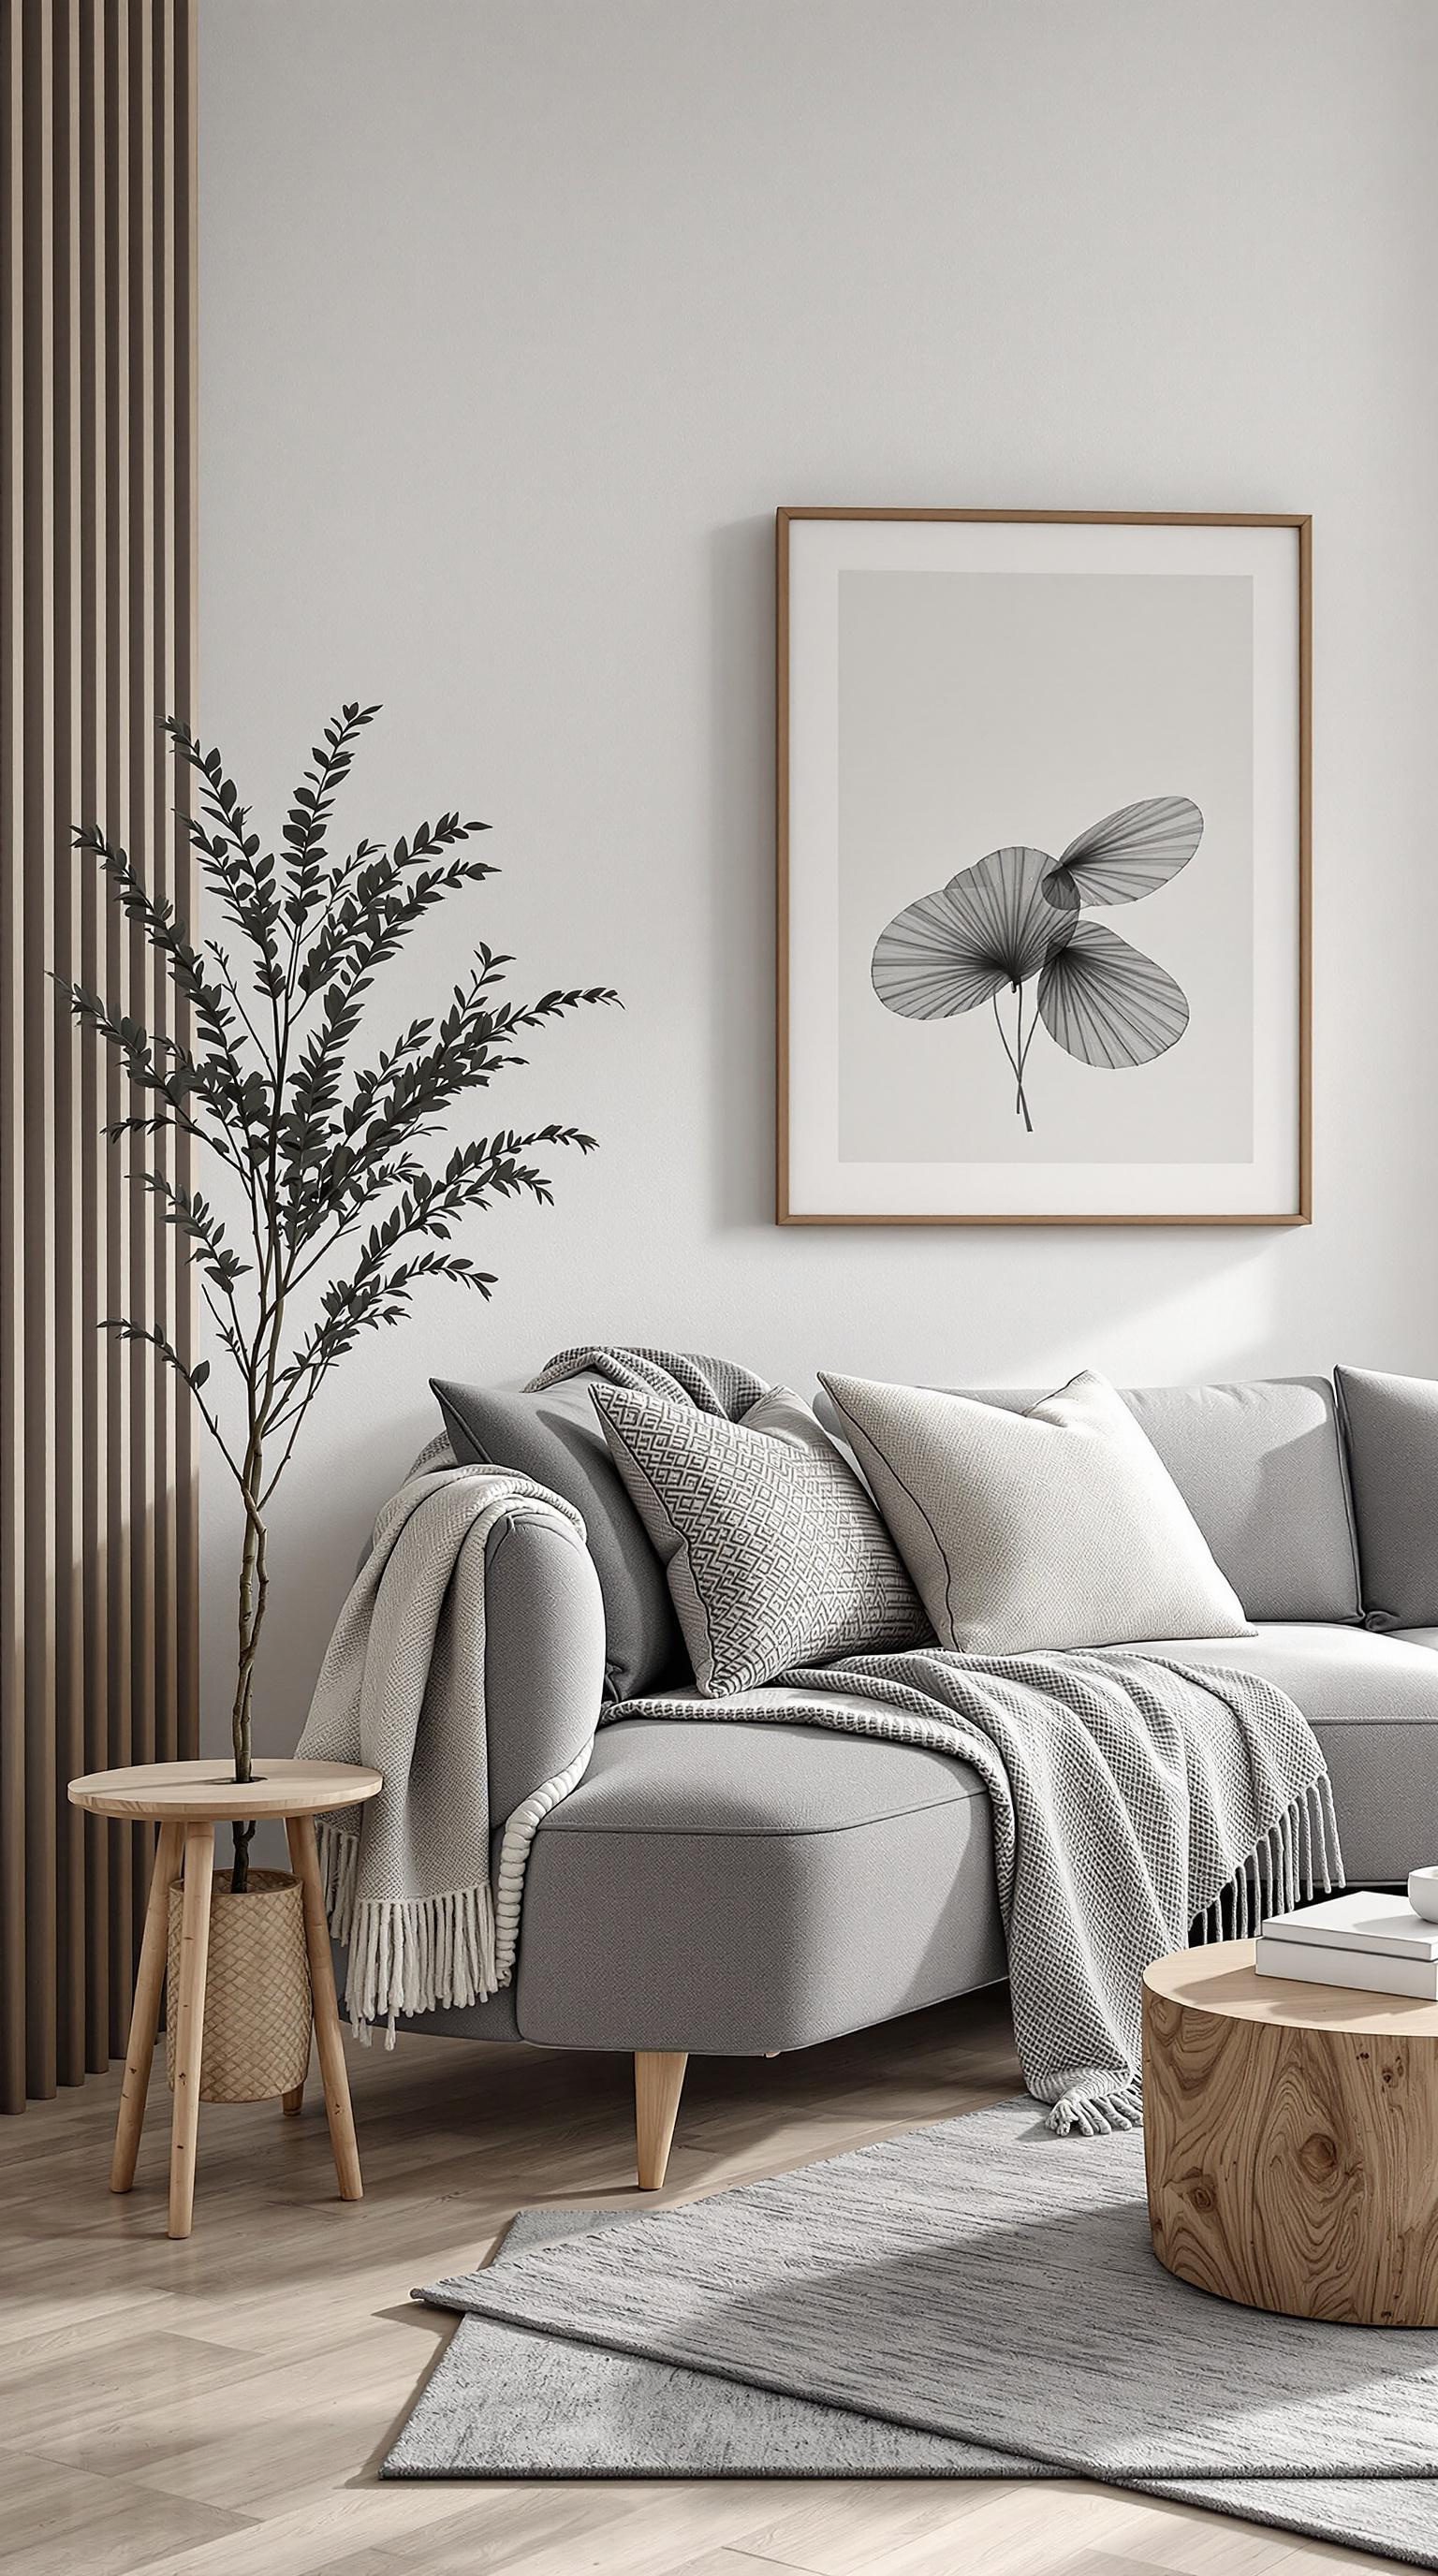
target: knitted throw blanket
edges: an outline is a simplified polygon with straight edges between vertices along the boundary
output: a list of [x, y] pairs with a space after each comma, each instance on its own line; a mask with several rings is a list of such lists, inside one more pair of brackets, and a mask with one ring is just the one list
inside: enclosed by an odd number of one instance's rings
[[[1139, 2121], [1140, 1990], [1144, 1967], [1190, 1939], [1244, 1934], [1269, 1912], [1343, 1880], [1326, 1766], [1309, 1724], [1287, 1696], [1257, 1677], [1123, 1651], [971, 1659], [935, 1648], [794, 1671], [763, 1690], [715, 1701], [680, 1692], [595, 1712], [601, 1723], [644, 1716], [699, 1722], [804, 1723], [920, 1744], [972, 1765], [989, 1794], [1019, 2055], [1029, 2090], [1050, 2109], [1050, 2126], [1093, 2133]], [[357, 2027], [487, 1998], [512, 1975], [525, 1863], [537, 1824], [584, 1774], [587, 1752], [506, 1820], [492, 1888], [484, 1699], [484, 1550], [498, 1519], [518, 1511], [582, 1526], [572, 1507], [521, 1476], [489, 1467], [457, 1468], [441, 1442], [430, 1446], [384, 1513], [329, 1647], [299, 1751], [318, 1758], [366, 1762], [384, 1772], [385, 1790], [370, 1805], [317, 1820], [331, 1930], [349, 1946], [348, 2006]], [[536, 1387], [585, 1370], [735, 1418], [759, 1398], [763, 1383], [730, 1364], [659, 1352], [584, 1348], [551, 1360]]]
[[1199, 1939], [1243, 1936], [1301, 1896], [1344, 1883], [1326, 1764], [1308, 1722], [1287, 1695], [1252, 1674], [1195, 1667], [1126, 1650], [973, 1659], [936, 1647], [907, 1654], [851, 1657], [832, 1666], [791, 1671], [763, 1690], [714, 1701], [683, 1694], [637, 1700], [604, 1712], [605, 1721], [648, 1716], [704, 1722], [803, 1723], [922, 1745], [971, 1764], [989, 1793], [1000, 1906], [1006, 1934], [1016, 2046], [1028, 2091], [1049, 2109], [1049, 2128], [1095, 2134], [1140, 2124], [1141, 1975], [1155, 1959]]
[[384, 1773], [384, 1788], [372, 1802], [315, 1819], [330, 1930], [348, 1947], [347, 2008], [361, 2036], [382, 2021], [392, 2045], [395, 2016], [484, 2000], [510, 1979], [525, 1859], [537, 1822], [583, 1775], [589, 1751], [506, 1820], [495, 1884], [490, 1879], [490, 1817], [484, 1713], [486, 1541], [500, 1518], [555, 1519], [584, 1535], [580, 1516], [568, 1503], [507, 1469], [450, 1466], [415, 1471], [385, 1508], [328, 1647], [298, 1750], [303, 1757], [368, 1764]]
[[[558, 1519], [584, 1536], [582, 1519], [572, 1505], [521, 1475], [489, 1466], [457, 1466], [446, 1438], [428, 1443], [383, 1511], [326, 1653], [298, 1750], [304, 1757], [366, 1764], [384, 1773], [384, 1788], [372, 1802], [315, 1819], [329, 1925], [348, 1952], [346, 2003], [361, 2037], [381, 2022], [392, 2045], [396, 2016], [482, 2003], [512, 1979], [527, 1854], [540, 1821], [583, 1777], [590, 1750], [536, 1790], [506, 1819], [493, 1880], [485, 1712], [485, 1549], [496, 1523], [514, 1517]], [[567, 1352], [551, 1362], [535, 1388], [584, 1369], [715, 1412], [743, 1412], [764, 1392], [762, 1382], [729, 1363], [673, 1353]]]
[[[1029, 2091], [1050, 2110], [1050, 2128], [1095, 2133], [1140, 2123], [1141, 1977], [1153, 1960], [1198, 1939], [1246, 1935], [1271, 1913], [1344, 1881], [1326, 1764], [1309, 1723], [1287, 1695], [1257, 1676], [1123, 1650], [971, 1659], [937, 1646], [901, 1655], [851, 1657], [826, 1668], [790, 1671], [762, 1691], [716, 1701], [685, 1693], [605, 1709], [601, 1723], [647, 1715], [698, 1722], [804, 1723], [920, 1744], [971, 1764], [990, 1795], [999, 1901], [1006, 1934], [1017, 2050]], [[540, 1385], [584, 1369], [737, 1416], [759, 1397], [761, 1384], [726, 1364], [662, 1352], [586, 1349], [551, 1360]]]
[[698, 1410], [738, 1420], [767, 1392], [766, 1382], [736, 1363], [709, 1355], [689, 1354], [642, 1346], [626, 1348], [592, 1345], [569, 1349], [552, 1357], [527, 1390], [534, 1393], [581, 1373], [595, 1373], [618, 1387], [654, 1394], [672, 1403], [688, 1402]]

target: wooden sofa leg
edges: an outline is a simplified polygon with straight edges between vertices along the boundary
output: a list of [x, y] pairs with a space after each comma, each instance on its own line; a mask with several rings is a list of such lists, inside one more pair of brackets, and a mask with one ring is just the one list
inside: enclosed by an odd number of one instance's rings
[[643, 2190], [658, 2190], [663, 2186], [687, 2065], [687, 2052], [636, 2052], [634, 2060], [638, 2183]]

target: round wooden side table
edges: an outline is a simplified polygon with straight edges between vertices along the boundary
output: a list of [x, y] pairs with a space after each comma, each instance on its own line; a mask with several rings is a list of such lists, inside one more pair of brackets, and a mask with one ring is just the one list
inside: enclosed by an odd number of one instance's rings
[[[250, 1784], [237, 1785], [223, 1760], [194, 1760], [118, 1769], [77, 1778], [68, 1785], [70, 1802], [100, 1816], [158, 1823], [160, 1830], [147, 1903], [110, 2179], [111, 2191], [126, 2193], [133, 2183], [166, 1968], [169, 1891], [178, 1875], [183, 1881], [179, 1994], [170, 1999], [176, 2025], [168, 2235], [184, 2239], [192, 2230], [215, 1824], [270, 1818], [284, 1820], [292, 1866], [301, 1884], [314, 2030], [341, 2198], [359, 2200], [362, 2184], [314, 1829], [314, 1815], [371, 1799], [383, 1786], [382, 1774], [359, 1766], [266, 1757]], [[283, 2098], [286, 2114], [298, 2113], [302, 2088]]]
[[1252, 1941], [1209, 1945], [1161, 1959], [1145, 1973], [1143, 2003], [1144, 2131], [1151, 2235], [1156, 2256], [1176, 2277], [1230, 2300], [1272, 2312], [1335, 2322], [1414, 2327], [1438, 2325], [1438, 2003], [1256, 1974]]

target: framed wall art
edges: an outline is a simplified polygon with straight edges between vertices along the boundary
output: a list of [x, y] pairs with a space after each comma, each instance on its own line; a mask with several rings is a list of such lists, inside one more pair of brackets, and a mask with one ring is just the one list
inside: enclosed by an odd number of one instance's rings
[[797, 509], [779, 511], [779, 1222], [801, 1224], [1298, 1224], [1310, 1219], [1309, 942], [1310, 523], [1306, 516]]

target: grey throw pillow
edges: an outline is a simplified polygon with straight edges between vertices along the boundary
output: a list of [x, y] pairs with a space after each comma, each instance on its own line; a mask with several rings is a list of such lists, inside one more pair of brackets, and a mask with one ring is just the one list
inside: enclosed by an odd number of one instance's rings
[[606, 1687], [609, 1698], [623, 1700], [672, 1682], [685, 1668], [684, 1648], [663, 1570], [612, 1461], [589, 1397], [595, 1378], [586, 1373], [537, 1394], [431, 1380], [458, 1463], [496, 1464], [530, 1476], [579, 1510], [600, 1584], [606, 1624]]
[[1335, 1372], [1358, 1534], [1366, 1624], [1379, 1629], [1438, 1626], [1438, 1381], [1339, 1367]]
[[591, 1395], [620, 1473], [666, 1571], [700, 1694], [718, 1696], [757, 1687], [789, 1667], [865, 1650], [891, 1651], [922, 1642], [929, 1634], [924, 1612], [876, 1508], [802, 1399], [786, 1389], [772, 1389], [737, 1422], [602, 1384]]
[[[1310, 1377], [1118, 1390], [1183, 1495], [1214, 1556], [1254, 1621], [1351, 1623], [1362, 1620], [1356, 1537], [1333, 1381]], [[1010, 1389], [957, 1384], [940, 1389], [1025, 1414], [1041, 1399], [1044, 1388]], [[843, 1428], [828, 1396], [820, 1394], [815, 1413], [829, 1432]]]
[[1175, 1484], [1119, 1394], [1102, 1379], [1085, 1372], [1022, 1415], [940, 1390], [903, 1387], [820, 1373], [926, 1605], [941, 1644], [965, 1652], [991, 1655], [1254, 1633]]

